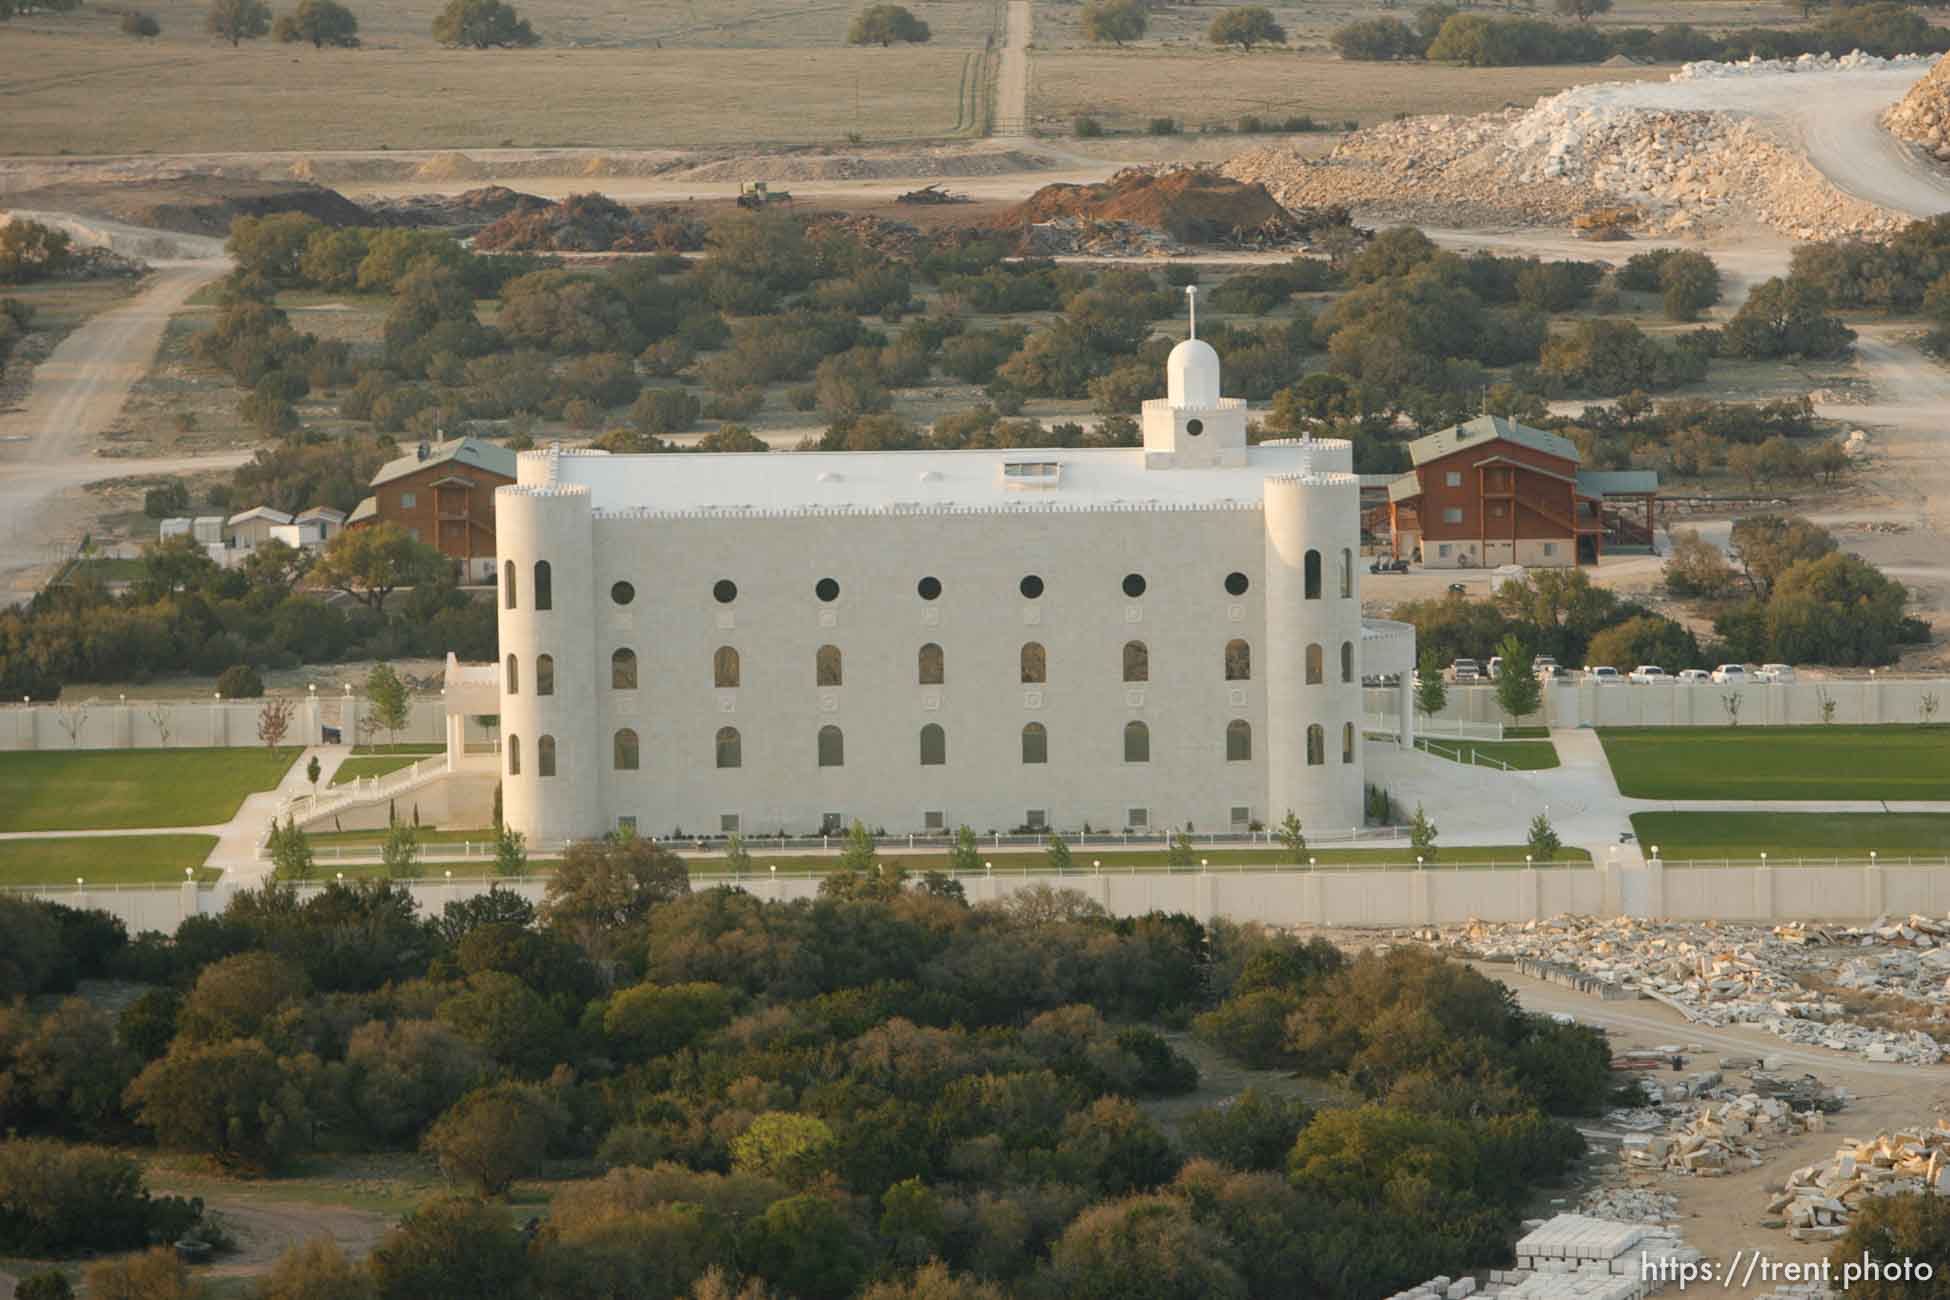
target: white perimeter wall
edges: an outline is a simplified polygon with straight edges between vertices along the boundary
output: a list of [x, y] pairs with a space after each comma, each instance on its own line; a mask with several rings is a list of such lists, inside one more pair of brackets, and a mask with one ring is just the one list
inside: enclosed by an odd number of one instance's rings
[[[128, 702], [91, 700], [68, 703], [0, 706], [0, 751], [141, 748], [249, 747], [263, 744], [256, 734], [263, 701], [148, 701]], [[361, 742], [354, 719], [368, 707], [363, 700], [298, 699], [284, 745], [319, 745], [322, 725], [341, 726], [344, 744]], [[446, 742], [444, 703], [438, 697], [411, 700], [408, 725], [395, 736], [381, 730], [372, 736], [373, 742], [437, 744]], [[469, 740], [480, 739], [478, 726], [468, 722]]]
[[[1522, 718], [1521, 725], [1567, 727], [1816, 725], [1824, 722], [1823, 701], [1833, 702], [1833, 724], [1889, 724], [1950, 723], [1950, 678], [1905, 678], [1724, 686], [1710, 684], [1620, 685], [1602, 686], [1581, 681], [1546, 686], [1542, 711]], [[1446, 707], [1434, 716], [1444, 721], [1520, 723], [1499, 706], [1493, 685], [1459, 686], [1448, 686]], [[1399, 705], [1395, 688], [1368, 688], [1365, 707], [1372, 712], [1393, 714]], [[1738, 699], [1737, 714], [1728, 709], [1728, 698]], [[1628, 672], [1635, 665], [1620, 665], [1620, 672]]]

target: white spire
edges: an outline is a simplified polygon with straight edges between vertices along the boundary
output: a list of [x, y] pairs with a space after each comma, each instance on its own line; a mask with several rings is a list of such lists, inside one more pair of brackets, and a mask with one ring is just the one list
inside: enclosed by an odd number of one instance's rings
[[1196, 339], [1196, 305], [1197, 285], [1188, 285], [1185, 291], [1188, 299], [1189, 319], [1189, 338]]

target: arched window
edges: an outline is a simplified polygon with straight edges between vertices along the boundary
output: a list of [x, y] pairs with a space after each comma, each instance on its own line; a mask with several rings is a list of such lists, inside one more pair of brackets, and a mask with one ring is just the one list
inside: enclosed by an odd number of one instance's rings
[[508, 766], [507, 771], [509, 776], [521, 776], [521, 745], [518, 735], [509, 734], [506, 745]]
[[941, 646], [935, 643], [929, 643], [921, 647], [918, 656], [918, 682], [922, 685], [940, 685], [944, 683], [945, 675], [944, 653]]
[[557, 752], [555, 737], [545, 734], [539, 738], [537, 758], [538, 776], [546, 778], [555, 776]]
[[818, 733], [818, 766], [823, 767], [837, 767], [844, 765], [844, 748], [843, 733], [838, 726], [829, 724], [821, 727]]
[[1140, 721], [1130, 721], [1124, 729], [1124, 762], [1129, 763], [1148, 763], [1150, 755], [1149, 733], [1147, 725]]
[[1345, 599], [1353, 597], [1354, 577], [1354, 564], [1353, 553], [1350, 548], [1343, 548], [1341, 552], [1340, 573], [1340, 597]]
[[816, 656], [816, 685], [822, 687], [842, 685], [842, 655], [838, 647], [829, 644], [819, 647]]
[[622, 728], [615, 733], [613, 741], [613, 759], [615, 769], [619, 771], [635, 771], [639, 769], [639, 740], [637, 731], [630, 728]]
[[1320, 551], [1310, 549], [1304, 555], [1304, 598], [1309, 599], [1320, 599], [1322, 594], [1322, 560]]
[[714, 652], [713, 663], [714, 686], [718, 688], [736, 688], [740, 686], [741, 666], [739, 651], [729, 646], [721, 646]]
[[717, 730], [715, 743], [716, 751], [716, 767], [720, 769], [740, 768], [742, 764], [742, 747], [741, 736], [738, 730], [732, 727], [724, 727]]
[[552, 610], [552, 572], [550, 561], [536, 561], [534, 568], [534, 608], [539, 611]]
[[1305, 649], [1305, 682], [1309, 685], [1323, 684], [1324, 679], [1323, 648], [1317, 643], [1310, 643]]
[[1341, 682], [1351, 684], [1354, 680], [1354, 643], [1350, 641], [1344, 641], [1341, 648]]
[[1235, 639], [1228, 642], [1224, 651], [1224, 678], [1228, 681], [1247, 681], [1251, 679], [1251, 654], [1249, 645], [1244, 639]]
[[1342, 739], [1343, 743], [1343, 755], [1342, 760], [1344, 764], [1350, 764], [1355, 761], [1356, 739], [1356, 732], [1353, 722], [1343, 723]]
[[1025, 684], [1045, 684], [1047, 680], [1047, 667], [1045, 647], [1041, 643], [1030, 642], [1023, 645], [1020, 652], [1020, 681]]
[[1307, 765], [1321, 765], [1325, 764], [1324, 731], [1320, 724], [1312, 724], [1306, 729]]
[[514, 561], [510, 560], [504, 563], [503, 575], [504, 601], [504, 608], [511, 610], [517, 608], [517, 569]]
[[505, 693], [509, 695], [519, 694], [520, 686], [518, 659], [514, 653], [509, 653], [506, 657], [504, 680]]
[[612, 690], [635, 690], [638, 686], [637, 659], [635, 652], [627, 648], [620, 648], [612, 654]]
[[934, 766], [945, 765], [945, 731], [940, 725], [931, 723], [924, 726], [920, 732], [920, 763], [924, 766]]
[[1047, 733], [1044, 724], [1032, 722], [1023, 727], [1021, 735], [1022, 763], [1027, 764], [1047, 764]]
[[1250, 761], [1252, 757], [1252, 735], [1250, 723], [1242, 719], [1235, 719], [1228, 724], [1226, 731], [1226, 758], [1228, 762], [1237, 762]]
[[1140, 683], [1148, 681], [1148, 649], [1144, 642], [1138, 641], [1125, 642], [1122, 653], [1122, 681]]
[[551, 655], [544, 654], [537, 657], [535, 667], [535, 693], [539, 696], [548, 696], [554, 694], [554, 670], [553, 659]]

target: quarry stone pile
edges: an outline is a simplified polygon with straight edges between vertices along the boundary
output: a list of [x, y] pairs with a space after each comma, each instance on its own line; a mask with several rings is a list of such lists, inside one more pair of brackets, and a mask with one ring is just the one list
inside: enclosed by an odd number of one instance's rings
[[1950, 163], [1950, 56], [1946, 56], [1896, 104], [1885, 113], [1882, 120], [1884, 127], [1897, 137], [1917, 146], [1941, 162]]
[[1827, 1129], [1825, 1113], [1819, 1109], [1799, 1111], [1782, 1099], [1750, 1092], [1673, 1108], [1660, 1131], [1628, 1134], [1621, 1142], [1621, 1156], [1628, 1168], [1644, 1171], [1660, 1170], [1698, 1177], [1714, 1177], [1765, 1164], [1769, 1143]]
[[1785, 1227], [1791, 1237], [1803, 1241], [1828, 1241], [1842, 1236], [1854, 1213], [1871, 1197], [1921, 1192], [1950, 1197], [1950, 1123], [1939, 1119], [1932, 1128], [1883, 1133], [1865, 1142], [1844, 1142], [1830, 1160], [1799, 1168], [1787, 1177], [1785, 1186], [1769, 1200], [1764, 1226]]
[[1511, 962], [1527, 973], [1576, 985], [1601, 997], [1647, 997], [1671, 1006], [1692, 1022], [1709, 1026], [1752, 1024], [1791, 1042], [1858, 1054], [1871, 1061], [1934, 1064], [1946, 1054], [1937, 1034], [1950, 1038], [1950, 921], [1914, 915], [1898, 922], [1885, 917], [1866, 927], [1684, 923], [1563, 916], [1520, 924], [1484, 923], [1417, 931], [1415, 937], [1478, 960]]
[[[1351, 134], [1324, 159], [1306, 160], [1286, 146], [1262, 148], [1234, 158], [1222, 170], [1237, 179], [1260, 182], [1286, 207], [1340, 204], [1370, 216], [1435, 225], [1568, 225], [1603, 209], [1631, 210], [1631, 228], [1646, 235], [1699, 234], [1746, 224], [1761, 224], [1803, 240], [1886, 235], [1906, 224], [1906, 217], [1841, 192], [1767, 124], [1738, 112], [1636, 105], [1618, 86], [1575, 87], [1530, 107], [1472, 116], [1427, 116], [1386, 123]], [[1816, 74], [1839, 75], [1898, 63], [1856, 54], [1837, 59], [1811, 56], [1804, 60], [1686, 65], [1674, 82], [1808, 76], [1810, 94], [1820, 93]], [[1618, 225], [1597, 223], [1613, 234]]]
[[1580, 1214], [1562, 1214], [1548, 1220], [1526, 1221], [1527, 1233], [1515, 1244], [1516, 1268], [1490, 1271], [1485, 1279], [1439, 1276], [1393, 1296], [1389, 1300], [1461, 1300], [1472, 1295], [1497, 1300], [1640, 1300], [1661, 1290], [1659, 1261], [1690, 1262], [1700, 1259], [1700, 1252], [1685, 1245], [1674, 1231], [1642, 1223], [1627, 1223]]

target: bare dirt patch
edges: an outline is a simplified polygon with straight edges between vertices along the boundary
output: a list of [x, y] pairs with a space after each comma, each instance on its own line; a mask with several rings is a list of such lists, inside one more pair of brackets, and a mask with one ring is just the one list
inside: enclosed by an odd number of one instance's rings
[[7, 193], [7, 206], [24, 209], [70, 212], [150, 229], [225, 238], [237, 216], [261, 216], [295, 210], [335, 227], [369, 223], [370, 217], [358, 206], [332, 190], [303, 182], [199, 176], [172, 182], [133, 182], [118, 184], [66, 184]]

